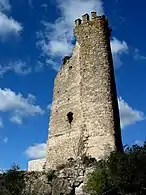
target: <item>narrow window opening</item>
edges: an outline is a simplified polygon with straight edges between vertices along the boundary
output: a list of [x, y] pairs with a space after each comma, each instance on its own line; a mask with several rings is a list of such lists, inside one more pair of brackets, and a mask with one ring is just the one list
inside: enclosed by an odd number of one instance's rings
[[72, 66], [69, 66], [69, 70], [73, 69], [72, 68]]
[[73, 120], [73, 113], [71, 112], [70, 111], [67, 115], [68, 121], [70, 124], [70, 126]]

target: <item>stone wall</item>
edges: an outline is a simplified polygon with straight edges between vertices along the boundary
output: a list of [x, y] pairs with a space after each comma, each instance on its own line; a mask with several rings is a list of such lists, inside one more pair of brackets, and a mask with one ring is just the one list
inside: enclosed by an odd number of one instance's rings
[[96, 160], [94, 159], [83, 158], [79, 158], [75, 160], [77, 161], [72, 160], [68, 161], [64, 167], [61, 167], [56, 170], [48, 170], [45, 172], [29, 172], [25, 174], [25, 187], [23, 190], [21, 195], [72, 195], [87, 195], [84, 191], [83, 189], [87, 179], [87, 174], [92, 171], [93, 171], [96, 166]]
[[44, 158], [42, 159], [32, 160], [28, 162], [28, 170], [29, 172], [34, 171], [43, 171], [44, 167], [45, 167], [46, 159]]
[[[9, 194], [20, 195], [88, 195], [84, 192], [83, 188], [87, 179], [87, 174], [95, 168], [97, 164], [95, 160], [96, 159], [89, 159], [85, 157], [81, 158], [79, 158], [75, 161], [70, 159], [65, 165], [55, 170], [50, 169], [46, 171], [28, 171], [30, 172], [22, 171], [18, 171], [14, 170], [8, 173], [6, 173], [0, 174], [0, 195], [11, 195]], [[13, 188], [9, 187], [13, 185]]]
[[87, 153], [96, 158], [100, 156], [102, 157], [109, 153], [113, 150], [122, 150], [121, 134], [120, 127], [119, 113], [117, 99], [116, 88], [114, 74], [112, 57], [110, 45], [110, 31], [107, 20], [105, 16], [101, 16], [97, 17], [93, 11], [91, 20], [89, 22], [89, 17], [87, 14], [83, 16], [82, 24], [76, 21], [76, 26], [74, 30], [74, 33], [78, 42], [80, 46], [80, 73], [81, 77], [80, 92], [82, 103], [82, 108], [84, 115], [85, 122], [88, 133], [88, 148]]
[[[104, 16], [99, 16], [97, 17], [94, 11], [90, 20], [88, 14], [83, 16], [82, 21], [79, 18], [75, 23], [74, 34], [76, 38], [76, 44], [71, 57], [65, 58], [64, 62], [55, 80], [53, 99], [49, 128], [49, 133], [47, 145], [46, 165], [49, 169], [64, 163], [71, 157], [75, 159], [79, 156], [85, 154], [99, 159], [108, 154], [113, 150], [122, 150], [122, 146], [120, 126], [119, 113], [117, 99], [116, 88], [114, 76], [113, 65], [110, 43], [110, 31], [107, 20]], [[72, 114], [71, 122], [68, 116], [68, 112]]]
[[[71, 157], [76, 158], [78, 155], [79, 151], [78, 151], [80, 139], [82, 137], [81, 132], [81, 128], [82, 130], [84, 124], [83, 121], [83, 114], [81, 106], [80, 97], [81, 99], [80, 92], [80, 83], [81, 79], [80, 74], [79, 53], [80, 47], [76, 42], [72, 57], [63, 64], [55, 80], [54, 87], [53, 103], [52, 105], [50, 121], [49, 130], [49, 134], [47, 146], [47, 150], [46, 159], [47, 167], [52, 168], [59, 164], [65, 163], [67, 159]], [[68, 112], [73, 112], [73, 120], [71, 124], [69, 122], [67, 116]]]

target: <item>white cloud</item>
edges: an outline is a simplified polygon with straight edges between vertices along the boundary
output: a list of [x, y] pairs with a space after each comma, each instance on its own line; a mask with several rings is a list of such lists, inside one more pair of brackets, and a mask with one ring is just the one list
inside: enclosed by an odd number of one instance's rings
[[18, 36], [22, 30], [23, 28], [21, 24], [17, 21], [11, 17], [8, 17], [7, 13], [5, 12], [9, 12], [11, 10], [11, 6], [9, 0], [0, 0], [0, 38], [3, 42], [4, 41], [7, 39], [9, 35], [13, 35]]
[[[44, 31], [39, 32], [38, 35], [39, 40], [37, 44], [37, 46], [41, 48], [42, 52], [42, 53], [47, 59], [51, 60], [51, 66], [55, 64], [52, 63], [56, 57], [62, 57], [66, 55], [70, 55], [71, 52], [73, 48], [72, 39], [73, 41], [73, 26], [75, 19], [79, 18], [80, 17], [84, 14], [96, 10], [98, 15], [100, 15], [104, 13], [103, 9], [103, 5], [101, 0], [73, 0], [75, 1], [70, 0], [66, 0], [62, 1], [63, 0], [58, 0], [57, 3], [57, 8], [60, 12], [60, 17], [56, 20], [54, 24], [45, 22], [43, 22], [44, 26]], [[54, 69], [58, 70], [58, 66], [56, 69], [56, 63]]]
[[111, 42], [111, 46], [112, 52], [113, 54], [117, 54], [126, 53], [128, 49], [127, 43], [124, 41], [120, 41], [114, 37], [113, 37]]
[[7, 143], [8, 141], [8, 137], [6, 137], [3, 139], [4, 143]]
[[27, 148], [26, 152], [25, 150], [25, 155], [29, 158], [34, 159], [45, 158], [46, 152], [46, 144], [44, 143], [40, 143], [42, 144], [36, 144]]
[[140, 146], [143, 146], [144, 142], [145, 141], [137, 140], [133, 143]]
[[2, 66], [0, 63], [0, 77], [1, 77], [7, 72], [10, 70], [11, 70], [9, 66]]
[[48, 112], [51, 108], [52, 104], [48, 104], [47, 108]]
[[141, 121], [145, 119], [144, 113], [135, 109], [134, 109], [128, 105], [127, 101], [126, 103], [121, 97], [118, 100], [120, 113], [121, 127], [122, 128], [124, 128], [130, 125], [134, 124], [139, 121]]
[[125, 41], [121, 41], [117, 39], [114, 37], [113, 37], [111, 41], [111, 48], [113, 56], [114, 66], [116, 67], [120, 67], [123, 63], [122, 64], [121, 58], [122, 54], [126, 53], [125, 54], [128, 52], [128, 46], [126, 42]]
[[[97, 15], [101, 15], [105, 12], [104, 11], [102, 0], [65, 0], [63, 1], [61, 0], [56, 1], [58, 2], [57, 7], [60, 12], [60, 17], [53, 23], [43, 22], [44, 27], [44, 31], [39, 32], [38, 35], [39, 40], [37, 44], [38, 47], [42, 49], [42, 54], [46, 59], [45, 64], [47, 65], [51, 65], [54, 70], [58, 71], [60, 65], [59, 64], [55, 62], [55, 58], [57, 57], [61, 58], [66, 55], [70, 55], [74, 46], [72, 43], [73, 37], [73, 27], [75, 19], [80, 18], [83, 14], [88, 13], [95, 10], [97, 11]], [[115, 66], [118, 67], [122, 65], [121, 56], [123, 53], [127, 53], [128, 49], [128, 44], [124, 41], [119, 41], [118, 39], [114, 38], [111, 41], [111, 45], [113, 56]]]
[[16, 73], [17, 74], [22, 75], [26, 75], [30, 73], [31, 73], [31, 68], [26, 64], [27, 63], [20, 60], [15, 60], [15, 61], [8, 64], [9, 65], [3, 65], [5, 66], [0, 65], [0, 75], [1, 77], [8, 72], [12, 71]]
[[134, 51], [134, 59], [137, 60], [146, 60], [146, 56], [140, 54], [140, 50], [136, 48]]
[[47, 59], [46, 62], [47, 65], [52, 65], [52, 67], [55, 71], [59, 71], [59, 68], [58, 63], [50, 59]]
[[25, 117], [32, 116], [41, 115], [45, 112], [41, 109], [41, 107], [35, 104], [35, 96], [29, 94], [27, 98], [24, 98], [21, 93], [19, 93], [17, 94], [9, 89], [1, 89], [0, 87], [0, 111], [3, 112], [10, 112], [12, 116], [10, 119], [11, 121], [16, 123], [18, 124], [22, 123], [22, 119]]
[[3, 169], [5, 168], [1, 169], [3, 168], [0, 169], [0, 174], [2, 174], [8, 171], [6, 170], [8, 169]]
[[13, 35], [18, 36], [20, 32], [21, 32], [23, 28], [21, 24], [12, 18], [10, 18], [6, 15], [4, 13], [0, 12], [0, 37], [3, 41], [4, 40], [10, 35]]
[[8, 11], [12, 8], [11, 7], [9, 0], [0, 0], [0, 11]]
[[28, 65], [24, 62], [20, 60], [18, 60], [14, 62], [9, 64], [9, 66], [10, 66], [12, 70], [14, 70], [15, 73], [23, 75], [29, 74], [31, 72], [31, 68], [27, 66]]
[[4, 124], [3, 126], [3, 121], [1, 117], [0, 118], [0, 128], [3, 128]]
[[15, 115], [11, 117], [10, 120], [11, 122], [16, 124], [20, 125], [24, 122], [23, 121], [22, 117], [18, 115]]
[[0, 142], [7, 143], [8, 141], [8, 137], [4, 137], [0, 136]]

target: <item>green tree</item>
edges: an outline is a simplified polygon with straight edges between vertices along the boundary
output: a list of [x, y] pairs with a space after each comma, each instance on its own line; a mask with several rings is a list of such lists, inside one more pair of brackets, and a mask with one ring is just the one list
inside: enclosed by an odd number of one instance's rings
[[142, 195], [146, 194], [146, 144], [145, 142], [143, 146], [134, 145], [131, 147], [126, 147], [124, 153], [120, 153], [114, 152], [109, 156], [107, 160], [98, 162], [95, 171], [94, 171], [88, 175], [88, 180], [85, 186], [85, 191], [91, 194], [92, 195], [98, 195], [102, 194], [108, 195], [113, 194], [111, 195], [121, 194], [138, 195]]
[[20, 195], [25, 185], [24, 180], [24, 176], [23, 171], [20, 171], [20, 169], [18, 165], [14, 164], [13, 163], [11, 170], [10, 168], [7, 172], [3, 173], [2, 178], [3, 176], [3, 185], [1, 189], [1, 191], [5, 191], [6, 194], [5, 195], [9, 194], [14, 195]]

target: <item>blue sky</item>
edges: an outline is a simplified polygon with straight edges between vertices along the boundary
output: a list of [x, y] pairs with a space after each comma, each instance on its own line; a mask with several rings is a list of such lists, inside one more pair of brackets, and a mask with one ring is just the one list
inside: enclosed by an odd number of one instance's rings
[[111, 40], [111, 46], [113, 55], [118, 94], [118, 99], [120, 111], [122, 132], [123, 144], [127, 144], [142, 143], [146, 137], [146, 122], [145, 118], [146, 112], [146, 106], [145, 102], [146, 98], [145, 88], [146, 78], [146, 58], [145, 35], [146, 28], [145, 25], [146, 14], [145, 10], [146, 2], [141, 0], [137, 1], [115, 0], [105, 0], [104, 3], [100, 0], [58, 0], [54, 1], [40, 0], [36, 1], [32, 0], [0, 0], [0, 154], [1, 158], [0, 165], [0, 169], [9, 169], [14, 162], [20, 165], [22, 169], [26, 169], [28, 160], [32, 159], [43, 158], [45, 155], [46, 142], [48, 133], [48, 124], [53, 91], [53, 82], [61, 63], [62, 56], [70, 54], [74, 45], [72, 29], [73, 31], [74, 20], [86, 13], [96, 10], [99, 15], [104, 13], [108, 16], [110, 25], [113, 30]]

